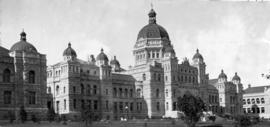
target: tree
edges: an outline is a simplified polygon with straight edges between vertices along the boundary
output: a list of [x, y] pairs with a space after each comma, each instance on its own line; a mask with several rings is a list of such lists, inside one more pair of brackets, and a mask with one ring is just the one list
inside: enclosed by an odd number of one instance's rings
[[249, 117], [245, 115], [239, 115], [235, 117], [236, 122], [236, 126], [237, 125], [241, 127], [247, 127], [251, 125], [251, 121]]
[[20, 109], [20, 118], [22, 123], [24, 123], [27, 119], [27, 112], [25, 111], [24, 106], [21, 106]]
[[47, 120], [50, 122], [54, 121], [56, 115], [53, 108], [49, 108], [47, 112]]
[[179, 97], [178, 100], [178, 109], [183, 112], [185, 116], [184, 117], [184, 122], [190, 127], [195, 127], [195, 125], [199, 120], [202, 113], [205, 109], [205, 105], [203, 101], [198, 97], [193, 96], [191, 93], [186, 93], [183, 97]]

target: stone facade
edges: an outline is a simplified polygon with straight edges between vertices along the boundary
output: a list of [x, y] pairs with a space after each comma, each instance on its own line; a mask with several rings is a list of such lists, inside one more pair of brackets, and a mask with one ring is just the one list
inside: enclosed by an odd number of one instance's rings
[[[102, 48], [96, 59], [93, 55], [89, 56], [88, 60], [81, 60], [77, 58], [76, 51], [72, 48], [70, 43], [63, 54], [63, 61], [60, 62], [47, 68], [47, 80], [48, 92], [52, 94], [55, 111], [60, 114], [65, 114], [73, 118], [79, 117], [81, 109], [87, 106], [92, 108], [94, 119], [107, 119], [134, 118], [145, 118], [178, 117], [179, 113], [177, 106], [177, 98], [188, 92], [196, 96], [200, 96], [204, 101], [209, 109], [216, 113], [227, 113], [232, 106], [232, 104], [228, 102], [230, 97], [233, 101], [233, 111], [236, 113], [240, 112], [239, 108], [243, 106], [235, 101], [242, 99], [242, 89], [240, 79], [238, 83], [234, 82], [233, 83], [224, 81], [212, 84], [210, 83], [208, 74], [206, 74], [206, 65], [202, 56], [198, 49], [190, 62], [186, 57], [179, 65], [179, 62], [168, 34], [164, 28], [156, 23], [156, 12], [152, 9], [149, 14], [149, 23], [140, 30], [134, 48], [133, 52], [135, 64], [126, 70], [121, 67], [119, 61], [114, 57], [110, 62]], [[220, 106], [228, 108], [223, 112]], [[227, 89], [219, 89], [221, 84]], [[221, 101], [220, 97], [227, 101]]]
[[37, 115], [42, 118], [47, 111], [47, 104], [46, 83], [46, 56], [37, 52], [34, 46], [26, 41], [26, 36], [25, 32], [21, 32], [21, 40], [12, 46], [10, 50], [0, 47], [0, 95], [1, 93], [0, 100], [0, 119], [4, 119], [8, 117], [8, 113], [12, 113], [18, 118], [20, 107], [24, 106], [24, 107], [27, 112], [29, 117], [33, 114]]
[[270, 94], [270, 86], [265, 86], [251, 87], [250, 84], [248, 88], [244, 90], [243, 99], [243, 110], [245, 114], [252, 116], [257, 116], [261, 118], [270, 118], [270, 100], [269, 102]]

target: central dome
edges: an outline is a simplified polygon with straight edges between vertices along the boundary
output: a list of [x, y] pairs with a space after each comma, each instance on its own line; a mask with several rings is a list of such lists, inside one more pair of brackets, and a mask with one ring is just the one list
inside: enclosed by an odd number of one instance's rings
[[12, 46], [10, 50], [11, 52], [16, 51], [32, 52], [35, 52], [36, 54], [37, 51], [35, 47], [31, 44], [26, 41], [26, 33], [24, 31], [20, 34], [21, 36], [21, 37], [20, 41], [16, 43]]
[[142, 37], [142, 39], [153, 38], [158, 38], [162, 39], [165, 38], [169, 40], [169, 36], [166, 30], [161, 26], [157, 24], [156, 23], [156, 14], [154, 10], [152, 8], [148, 15], [149, 17], [149, 24], [143, 27], [140, 31], [137, 37], [137, 40], [141, 39]]

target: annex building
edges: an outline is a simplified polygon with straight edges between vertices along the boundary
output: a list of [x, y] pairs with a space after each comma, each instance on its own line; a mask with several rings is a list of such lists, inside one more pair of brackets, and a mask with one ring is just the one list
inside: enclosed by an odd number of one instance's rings
[[270, 118], [270, 104], [269, 100], [270, 96], [270, 86], [263, 86], [251, 87], [251, 85], [250, 84], [248, 88], [244, 90], [243, 99], [243, 110], [245, 114], [252, 116], [258, 116], [261, 118]]
[[177, 57], [168, 33], [161, 25], [157, 24], [156, 13], [152, 8], [148, 14], [149, 18], [148, 24], [143, 27], [138, 33], [136, 42], [132, 51], [135, 61], [134, 65], [127, 69], [121, 68], [120, 63], [115, 56], [110, 61], [102, 48], [98, 56], [90, 55], [88, 60], [82, 60], [77, 58], [76, 52], [69, 43], [67, 47], [63, 52], [63, 60], [47, 67], [47, 92], [53, 95], [52, 103], [56, 112], [60, 114], [65, 114], [72, 118], [76, 118], [80, 117], [80, 111], [85, 108], [90, 108], [93, 112], [93, 119], [97, 120], [102, 119], [119, 119], [124, 117], [133, 118], [145, 118], [178, 117], [177, 98], [188, 92], [196, 96], [200, 96], [207, 105], [208, 109], [216, 113], [223, 114], [227, 113], [233, 115], [242, 113], [242, 103], [243, 89], [240, 78], [236, 73], [231, 82], [228, 80], [226, 74], [222, 71], [217, 79], [213, 79], [209, 80], [209, 76], [206, 72], [206, 64], [198, 49], [190, 61], [186, 58], [180, 62]]
[[31, 118], [31, 115], [34, 114], [39, 118], [43, 117], [44, 118], [46, 114], [47, 110], [47, 101], [48, 95], [46, 92], [47, 87], [46, 80], [47, 79], [46, 72], [46, 55], [39, 53], [35, 47], [27, 41], [25, 32], [23, 32], [19, 35], [21, 35], [20, 40], [16, 43], [9, 49], [0, 46], [0, 119], [8, 119], [9, 114], [13, 114], [16, 118], [19, 118], [19, 112], [21, 107], [24, 107], [27, 113], [29, 118]]

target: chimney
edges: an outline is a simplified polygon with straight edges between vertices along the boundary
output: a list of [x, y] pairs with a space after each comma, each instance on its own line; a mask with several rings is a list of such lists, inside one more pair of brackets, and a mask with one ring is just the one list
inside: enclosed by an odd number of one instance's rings
[[248, 88], [251, 88], [251, 84], [248, 84]]

